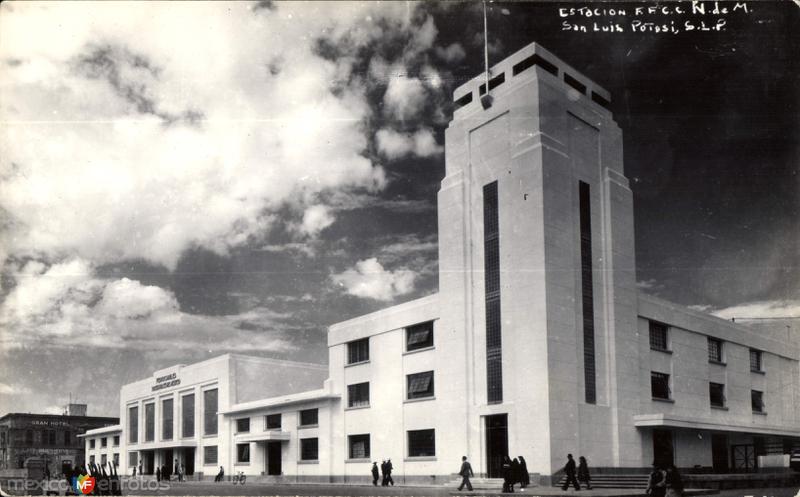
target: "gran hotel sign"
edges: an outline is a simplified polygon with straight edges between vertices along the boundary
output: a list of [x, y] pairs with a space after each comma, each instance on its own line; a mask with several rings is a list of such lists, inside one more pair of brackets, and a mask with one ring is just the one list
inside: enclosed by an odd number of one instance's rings
[[161, 376], [156, 378], [156, 384], [152, 387], [152, 391], [156, 391], [180, 385], [181, 381], [177, 376], [177, 373], [172, 373], [167, 375]]

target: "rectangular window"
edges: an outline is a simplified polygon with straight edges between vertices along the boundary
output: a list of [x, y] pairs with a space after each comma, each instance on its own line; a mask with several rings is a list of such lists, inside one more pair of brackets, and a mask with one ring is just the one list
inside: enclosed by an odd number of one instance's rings
[[203, 452], [203, 457], [204, 465], [213, 465], [217, 464], [218, 458], [218, 450], [217, 446], [205, 446]]
[[102, 454], [101, 457], [101, 466], [105, 466], [107, 463], [107, 456], [106, 454]]
[[710, 382], [709, 385], [710, 405], [714, 407], [725, 407], [724, 384]]
[[300, 426], [313, 426], [318, 424], [318, 409], [314, 408], [300, 411]]
[[306, 461], [314, 460], [318, 460], [318, 438], [307, 438], [305, 439], [300, 439], [301, 445], [301, 460]]
[[408, 457], [431, 457], [435, 456], [435, 430], [431, 429], [427, 429], [425, 430], [416, 430], [408, 431]]
[[96, 445], [96, 439], [90, 439], [89, 442], [89, 448], [91, 449], [95, 449]]
[[596, 375], [594, 335], [593, 282], [593, 266], [591, 229], [590, 188], [588, 184], [581, 181], [579, 185], [579, 210], [581, 269], [582, 305], [583, 317], [583, 339], [585, 402], [592, 404], [596, 403]]
[[25, 443], [28, 445], [32, 445], [34, 442], [34, 435], [32, 430], [26, 430], [25, 435]]
[[751, 400], [752, 408], [753, 412], [757, 412], [760, 413], [764, 412], [765, 408], [763, 398], [763, 392], [754, 390], [751, 390]]
[[503, 401], [501, 324], [500, 303], [500, 263], [499, 228], [498, 185], [496, 181], [483, 186], [484, 250], [485, 306], [486, 320], [487, 374], [487, 398], [489, 403], [499, 403]]
[[195, 397], [193, 393], [182, 397], [182, 437], [187, 438], [195, 436]]
[[95, 455], [91, 455], [89, 459], [89, 462], [92, 464], [96, 463], [95, 462]]
[[242, 463], [250, 463], [250, 443], [244, 443], [236, 445], [237, 453], [237, 462]]
[[280, 413], [276, 414], [271, 414], [266, 416], [266, 429], [269, 430], [281, 429], [282, 421], [282, 417]]
[[411, 351], [433, 347], [433, 321], [417, 324], [406, 328], [406, 351]]
[[407, 375], [407, 400], [432, 397], [434, 396], [434, 372], [431, 371], [420, 373]]
[[670, 375], [668, 374], [657, 372], [651, 372], [651, 394], [654, 399], [671, 400], [671, 392], [669, 382]]
[[144, 405], [145, 425], [145, 442], [149, 442], [154, 441], [155, 437], [155, 403], [150, 403]]
[[668, 343], [668, 330], [667, 325], [653, 321], [649, 321], [649, 332], [650, 348], [659, 351], [665, 351], [669, 350]]
[[115, 467], [117, 467], [119, 466], [119, 462], [120, 454], [118, 453], [114, 453], [113, 456], [113, 463]]
[[349, 459], [366, 459], [370, 457], [370, 434], [362, 434], [360, 435], [351, 435], [348, 437], [349, 447]]
[[107, 437], [103, 437], [99, 440], [101, 441], [101, 445], [99, 445], [103, 448], [106, 448], [108, 444], [108, 442]]
[[710, 362], [719, 363], [723, 363], [722, 342], [719, 340], [714, 338], [708, 337], [708, 358]]
[[113, 446], [119, 446], [120, 442], [120, 436], [118, 435], [113, 437]]
[[204, 410], [204, 435], [216, 435], [218, 432], [218, 389], [211, 389], [203, 392]]
[[762, 355], [761, 351], [754, 349], [750, 349], [749, 353], [750, 359], [750, 370], [753, 372], [763, 372], [762, 361]]
[[173, 411], [174, 403], [173, 399], [164, 399], [162, 402], [162, 440], [172, 440], [173, 436], [174, 418], [174, 413]]
[[129, 443], [138, 443], [138, 406], [133, 406], [128, 409], [129, 433]]
[[128, 454], [128, 458], [129, 468], [134, 468], [137, 466], [138, 460], [138, 452], [129, 452]]
[[[68, 446], [72, 445], [72, 435], [70, 431], [66, 431], [64, 432], [63, 433], [63, 445]], [[114, 445], [118, 445], [119, 436], [116, 436], [115, 439], [118, 442]]]
[[250, 432], [250, 418], [241, 418], [236, 420], [236, 433], [246, 433]]
[[369, 382], [348, 385], [348, 407], [368, 407], [370, 404], [370, 395]]
[[347, 343], [348, 351], [348, 359], [347, 364], [354, 364], [369, 361], [369, 338], [365, 338]]

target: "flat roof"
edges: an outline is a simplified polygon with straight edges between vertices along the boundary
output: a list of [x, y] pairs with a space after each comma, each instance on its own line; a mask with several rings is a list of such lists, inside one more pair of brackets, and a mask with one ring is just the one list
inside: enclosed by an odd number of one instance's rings
[[254, 401], [236, 404], [230, 408], [219, 413], [222, 414], [233, 414], [266, 408], [282, 406], [315, 401], [333, 400], [340, 399], [342, 395], [331, 393], [323, 389], [314, 390]]
[[120, 432], [121, 434], [122, 430], [121, 425], [117, 424], [118, 425], [107, 426], [105, 427], [88, 430], [83, 434], [76, 435], [78, 438], [89, 436], [105, 434]]

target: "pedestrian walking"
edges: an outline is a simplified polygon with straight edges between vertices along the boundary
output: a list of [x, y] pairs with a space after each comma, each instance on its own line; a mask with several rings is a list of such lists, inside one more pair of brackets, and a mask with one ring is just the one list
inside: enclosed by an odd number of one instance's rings
[[382, 483], [380, 484], [383, 486], [388, 486], [387, 471], [387, 465], [386, 460], [383, 460], [381, 466]]
[[515, 484], [521, 482], [521, 467], [519, 462], [517, 458], [513, 458], [511, 461], [511, 468], [512, 482], [511, 480], [512, 491]]
[[504, 482], [502, 493], [513, 493], [513, 486], [512, 482], [513, 480], [511, 468], [511, 461], [508, 456], [504, 456], [502, 466], [501, 468]]
[[520, 480], [521, 488], [523, 489], [530, 485], [530, 477], [525, 459], [521, 456], [518, 456], [519, 461], [520, 465], [521, 481]]
[[137, 474], [137, 469], [134, 465], [132, 477], [134, 477], [135, 478]]
[[160, 482], [161, 480], [161, 473], [160, 468], [156, 468], [156, 476], [157, 482]]
[[647, 494], [655, 497], [665, 497], [666, 491], [665, 473], [654, 460], [653, 465], [653, 470], [650, 474], [648, 480], [648, 485], [646, 491]]
[[473, 488], [469, 479], [470, 477], [474, 476], [473, 469], [472, 471], [471, 465], [467, 460], [467, 456], [462, 456], [462, 464], [459, 473], [460, 476], [462, 476], [462, 481], [458, 489], [460, 491], [466, 486], [468, 490], [472, 492]]
[[684, 489], [682, 479], [678, 470], [673, 464], [670, 464], [666, 470], [664, 479], [666, 491], [666, 497], [682, 497]]
[[392, 474], [393, 466], [391, 460], [392, 459], [387, 459], [387, 485], [389, 484], [394, 487], [394, 482], [391, 475]]
[[143, 474], [143, 466], [141, 462], [140, 461], [138, 469], [140, 478]]
[[577, 471], [577, 478], [579, 482], [585, 484], [587, 489], [591, 490], [591, 485], [590, 481], [591, 479], [587, 461], [584, 456], [580, 456]]
[[373, 485], [376, 486], [380, 476], [379, 471], [377, 464], [377, 462], [373, 462], [373, 467], [372, 465], [371, 471], [373, 479]]
[[576, 465], [574, 460], [572, 454], [567, 454], [567, 462], [564, 468], [564, 470], [566, 477], [565, 483], [562, 486], [562, 490], [566, 491], [571, 483], [573, 484], [576, 491], [580, 491], [580, 486], [576, 478]]

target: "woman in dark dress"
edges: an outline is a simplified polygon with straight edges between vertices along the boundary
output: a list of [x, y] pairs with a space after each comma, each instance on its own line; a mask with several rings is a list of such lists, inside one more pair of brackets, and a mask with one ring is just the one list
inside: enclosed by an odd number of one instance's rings
[[579, 464], [577, 470], [577, 479], [580, 483], [584, 483], [587, 489], [591, 489], [590, 476], [589, 470], [586, 458], [583, 456], [579, 456]]
[[502, 472], [504, 481], [503, 488], [503, 493], [513, 493], [513, 474], [511, 466], [511, 461], [508, 456], [504, 456], [502, 467]]
[[520, 483], [522, 489], [526, 488], [530, 483], [530, 477], [525, 459], [521, 456], [518, 456], [519, 461], [520, 465]]

